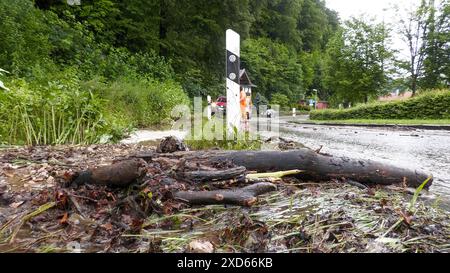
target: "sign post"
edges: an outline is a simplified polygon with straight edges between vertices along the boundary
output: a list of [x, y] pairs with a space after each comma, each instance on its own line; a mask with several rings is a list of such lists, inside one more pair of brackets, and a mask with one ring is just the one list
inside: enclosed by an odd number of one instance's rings
[[226, 117], [228, 132], [234, 132], [235, 128], [239, 131], [241, 128], [240, 123], [241, 125], [240, 100], [240, 83], [239, 79], [240, 69], [240, 35], [234, 31], [229, 28], [226, 32], [226, 65], [226, 84], [227, 90], [226, 95], [227, 99], [226, 110]]
[[212, 116], [212, 104], [211, 106], [212, 102], [211, 97], [209, 94], [207, 97], [207, 116], [208, 120], [211, 120]]

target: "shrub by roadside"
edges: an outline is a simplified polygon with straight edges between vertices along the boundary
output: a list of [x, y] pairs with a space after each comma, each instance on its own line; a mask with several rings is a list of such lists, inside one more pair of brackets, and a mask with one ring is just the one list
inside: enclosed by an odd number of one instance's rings
[[110, 112], [115, 114], [126, 120], [130, 126], [137, 127], [147, 127], [163, 123], [169, 123], [172, 109], [176, 106], [182, 104], [189, 104], [189, 100], [182, 88], [178, 83], [172, 80], [160, 81], [146, 79], [137, 77], [138, 78], [125, 78], [119, 79], [111, 83], [103, 83], [97, 80], [91, 81], [85, 84], [85, 88], [105, 99]]
[[35, 85], [24, 80], [15, 80], [9, 83], [10, 92], [0, 92], [0, 144], [27, 145], [82, 144], [86, 144], [113, 141], [121, 138], [126, 130], [118, 125], [113, 117], [106, 114], [105, 101], [91, 92], [84, 91], [79, 89], [79, 82], [75, 77], [69, 80], [52, 81], [45, 85]]
[[170, 80], [162, 82], [146, 80], [146, 79], [121, 80], [111, 83], [102, 83], [95, 81], [84, 83], [77, 78], [76, 74], [66, 70], [66, 76], [44, 83], [38, 81], [34, 82], [28, 82], [22, 79], [10, 81], [8, 85], [12, 91], [7, 92], [0, 91], [0, 144], [26, 145], [83, 144], [116, 141], [120, 139], [133, 128], [154, 125], [169, 120], [172, 108], [178, 104], [188, 104], [188, 98], [179, 84]]
[[405, 101], [399, 101], [383, 103], [376, 103], [361, 105], [348, 109], [340, 109], [342, 110], [332, 109], [311, 111], [310, 118], [313, 120], [335, 120], [358, 119], [446, 119], [450, 118], [450, 90], [436, 90], [427, 92]]

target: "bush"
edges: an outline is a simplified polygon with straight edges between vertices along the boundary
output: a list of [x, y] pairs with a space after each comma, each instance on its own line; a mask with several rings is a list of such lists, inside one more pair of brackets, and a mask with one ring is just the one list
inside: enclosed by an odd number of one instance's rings
[[271, 100], [271, 104], [274, 105], [279, 105], [281, 110], [282, 109], [285, 110], [289, 110], [290, 103], [289, 98], [285, 95], [280, 93], [276, 93], [272, 95]]
[[44, 15], [38, 10], [34, 8], [33, 1], [1, 0], [0, 5], [0, 63], [3, 68], [13, 73], [21, 72], [23, 76], [26, 69], [38, 63], [45, 62], [51, 51], [52, 46], [48, 39], [49, 28], [46, 24]]
[[175, 78], [175, 74], [170, 64], [163, 57], [157, 56], [155, 52], [143, 53], [130, 53], [126, 48], [118, 48], [102, 49], [98, 48], [89, 53], [86, 53], [85, 60], [82, 61], [80, 68], [84, 73], [86, 78], [92, 78], [99, 75], [109, 81], [113, 81], [119, 78], [123, 78], [125, 74], [129, 78], [135, 78], [139, 77], [158, 80], [162, 81]]
[[123, 78], [111, 83], [102, 83], [97, 80], [89, 82], [85, 85], [86, 88], [106, 100], [111, 112], [115, 115], [121, 116], [126, 120], [134, 127], [145, 127], [163, 123], [168, 123], [170, 120], [170, 115], [172, 110], [176, 105], [189, 103], [188, 98], [179, 84], [171, 80], [161, 82], [139, 78]]
[[362, 105], [353, 108], [340, 110], [331, 109], [325, 110], [311, 111], [310, 118], [314, 120], [335, 120], [358, 119], [443, 119], [450, 118], [450, 90], [436, 90], [432, 92], [427, 92], [405, 101], [399, 101], [383, 103], [377, 103]]
[[23, 80], [16, 80], [9, 83], [10, 92], [0, 92], [0, 143], [37, 145], [60, 144], [86, 144], [104, 142], [120, 138], [124, 128], [117, 128], [112, 120], [108, 120], [104, 114], [106, 110], [104, 101], [91, 92], [79, 90], [79, 83], [77, 78], [73, 76], [69, 80], [65, 79], [57, 81], [50, 81], [46, 86], [34, 83], [28, 83]]
[[309, 112], [313, 109], [308, 105], [303, 105], [297, 104], [292, 107], [294, 108], [298, 108], [296, 109], [300, 112]]
[[[214, 139], [206, 139], [202, 136], [195, 135], [195, 132], [191, 129], [192, 137], [187, 137], [184, 141], [190, 149], [195, 150], [201, 150], [214, 149], [218, 148], [222, 150], [261, 150], [262, 143], [260, 135], [252, 135], [248, 132], [244, 132], [244, 135], [240, 135], [237, 138], [237, 132], [236, 127], [234, 131], [234, 136], [230, 137], [228, 134], [228, 129], [226, 124], [226, 120], [216, 120], [216, 124], [223, 126], [222, 136], [221, 140], [214, 137]], [[207, 119], [202, 119], [203, 127], [209, 120]]]

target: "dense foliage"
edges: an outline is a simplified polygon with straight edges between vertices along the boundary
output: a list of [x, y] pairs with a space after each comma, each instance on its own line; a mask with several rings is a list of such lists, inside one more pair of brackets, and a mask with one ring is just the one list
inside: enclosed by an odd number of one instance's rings
[[[437, 1], [433, 0], [421, 0], [416, 7], [406, 10], [406, 16], [397, 15], [398, 19], [399, 17], [397, 30], [405, 42], [405, 47], [409, 50], [408, 60], [399, 62], [399, 68], [404, 69], [407, 74], [406, 82], [408, 87], [414, 94], [421, 88], [431, 88], [448, 87], [450, 83], [450, 0]], [[396, 7], [404, 13], [406, 9]]]
[[23, 80], [10, 82], [15, 87], [9, 92], [0, 92], [0, 119], [2, 123], [0, 127], [0, 135], [2, 142], [21, 144], [49, 144], [105, 142], [119, 137], [122, 132], [117, 132], [112, 120], [104, 116], [104, 102], [93, 93], [84, 91], [79, 88], [80, 82], [72, 71], [65, 71], [59, 80], [50, 81], [46, 84], [27, 83]]
[[[116, 81], [107, 84], [93, 80], [84, 85], [90, 90], [95, 90], [100, 96], [106, 100], [106, 104], [110, 112], [127, 120], [133, 121], [131, 125], [138, 127], [143, 127], [163, 123], [168, 119], [173, 108], [177, 105], [190, 103], [188, 98], [178, 83], [171, 81], [160, 82], [144, 79], [137, 79], [121, 78]], [[134, 107], [129, 107], [130, 104]]]
[[383, 24], [370, 24], [362, 20], [353, 19], [347, 22], [342, 31], [337, 32], [328, 45], [328, 54], [329, 54], [327, 75], [325, 79], [326, 84], [333, 92], [333, 97], [334, 101], [343, 103], [368, 102], [369, 98], [375, 98], [382, 93], [389, 76], [389, 72], [387, 68], [389, 61], [393, 54], [386, 45], [389, 38], [386, 28]]
[[[0, 31], [2, 36], [0, 62], [5, 68], [14, 71], [16, 75], [26, 75], [36, 65], [45, 65], [49, 62], [64, 66], [69, 65], [78, 67], [86, 78], [99, 74], [109, 79], [116, 77], [118, 72], [128, 76], [130, 66], [139, 73], [152, 74], [160, 70], [156, 76], [168, 76], [180, 82], [189, 95], [209, 94], [218, 95], [223, 92], [224, 62], [224, 33], [227, 28], [232, 28], [240, 33], [243, 41], [243, 65], [248, 67], [252, 77], [261, 81], [260, 92], [269, 97], [271, 93], [279, 92], [297, 96], [311, 87], [306, 82], [300, 56], [324, 49], [328, 39], [338, 27], [337, 14], [326, 8], [323, 1], [317, 0], [239, 1], [235, 0], [217, 1], [204, 0], [186, 1], [162, 0], [143, 1], [139, 0], [83, 0], [80, 5], [69, 6], [66, 1], [42, 0], [22, 0], [2, 0], [0, 4], [2, 24]], [[261, 68], [265, 63], [257, 60], [266, 56], [271, 67]], [[165, 60], [171, 69], [159, 66]], [[268, 70], [271, 75], [265, 75]], [[172, 68], [174, 73], [169, 75]]]
[[431, 90], [408, 100], [383, 103], [379, 103], [363, 104], [349, 109], [335, 110], [331, 109], [329, 110], [311, 111], [311, 119], [316, 120], [336, 120], [359, 119], [450, 119], [450, 90]]

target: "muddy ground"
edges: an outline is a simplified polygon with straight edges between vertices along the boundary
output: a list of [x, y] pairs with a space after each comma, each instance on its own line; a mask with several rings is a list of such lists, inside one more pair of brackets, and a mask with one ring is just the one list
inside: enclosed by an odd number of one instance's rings
[[[250, 207], [216, 205], [202, 206], [190, 206], [173, 198], [173, 192], [186, 189], [207, 190], [241, 187], [243, 182], [234, 180], [217, 183], [194, 184], [173, 177], [173, 162], [162, 160], [149, 162], [146, 168], [147, 175], [136, 183], [125, 188], [92, 185], [68, 186], [67, 182], [72, 174], [77, 171], [122, 160], [138, 153], [147, 152], [155, 147], [136, 144], [4, 148], [0, 150], [0, 252], [327, 252], [448, 252], [450, 248], [450, 218], [448, 212], [439, 208], [439, 204], [431, 204], [420, 199], [411, 207], [412, 191], [399, 186], [362, 188], [336, 181], [313, 183], [300, 178], [288, 177], [276, 183], [279, 190], [259, 197], [257, 203]], [[226, 163], [215, 168], [229, 168]]]

